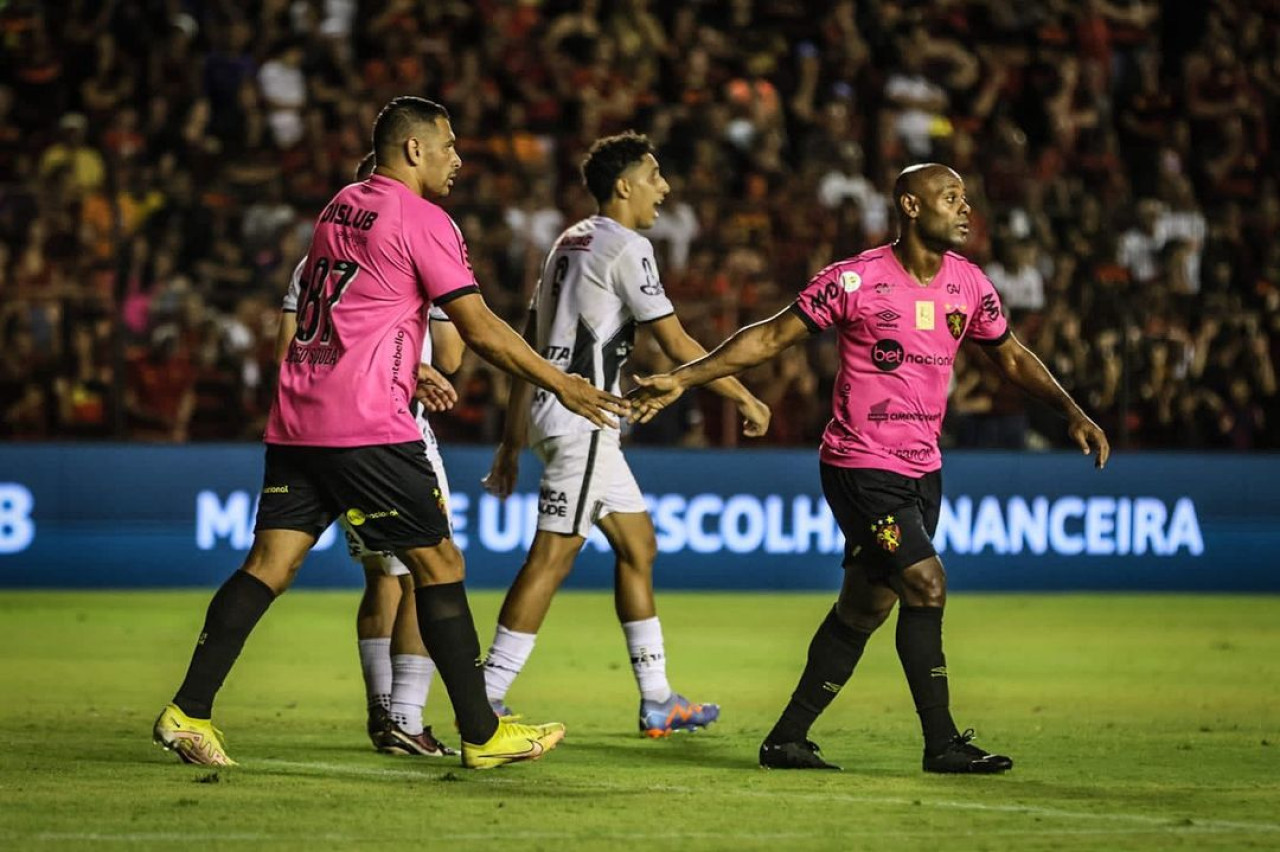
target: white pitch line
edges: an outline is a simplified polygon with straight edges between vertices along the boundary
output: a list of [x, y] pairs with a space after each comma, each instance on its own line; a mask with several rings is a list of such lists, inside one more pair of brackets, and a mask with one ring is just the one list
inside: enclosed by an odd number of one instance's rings
[[[605, 782], [577, 783], [556, 781], [557, 786], [586, 790], [604, 790], [627, 792], [642, 791], [738, 797], [787, 798], [803, 801], [838, 801], [853, 804], [878, 804], [911, 807], [933, 807], [967, 811], [1016, 814], [1072, 820], [1107, 820], [1136, 823], [1181, 831], [1197, 829], [1221, 832], [1252, 831], [1267, 833], [1280, 832], [1280, 823], [1252, 822], [1191, 818], [1191, 824], [1179, 824], [1177, 816], [1162, 817], [1140, 814], [1084, 812], [1024, 805], [1004, 805], [956, 801], [915, 799], [836, 793], [813, 793], [802, 791], [698, 788], [670, 785], [635, 786]], [[257, 763], [284, 768], [313, 769], [329, 774], [396, 779], [434, 781], [435, 777], [419, 772], [351, 766], [342, 764], [265, 760]], [[489, 785], [523, 784], [515, 779], [496, 778], [456, 767], [467, 781]]]

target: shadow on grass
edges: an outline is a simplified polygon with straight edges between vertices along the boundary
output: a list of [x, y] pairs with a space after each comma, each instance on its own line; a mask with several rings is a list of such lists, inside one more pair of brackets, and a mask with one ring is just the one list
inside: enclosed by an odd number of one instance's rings
[[566, 740], [565, 748], [590, 755], [603, 763], [612, 763], [623, 767], [659, 764], [701, 769], [757, 769], [755, 747], [706, 734], [674, 735], [668, 738], [649, 740], [636, 735], [612, 734], [593, 736], [574, 741]]

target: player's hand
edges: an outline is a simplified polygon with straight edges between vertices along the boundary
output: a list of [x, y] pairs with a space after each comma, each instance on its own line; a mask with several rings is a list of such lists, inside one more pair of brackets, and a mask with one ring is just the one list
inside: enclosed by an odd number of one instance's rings
[[561, 404], [574, 413], [587, 419], [594, 425], [601, 428], [618, 428], [618, 423], [610, 414], [625, 416], [630, 412], [630, 406], [628, 401], [598, 389], [581, 377], [573, 374], [561, 374], [563, 378], [558, 387], [553, 391]]
[[513, 493], [519, 470], [519, 448], [513, 448], [501, 443], [497, 449], [490, 471], [482, 480], [482, 485], [489, 493], [504, 499]]
[[771, 410], [767, 405], [757, 398], [753, 396], [747, 401], [739, 404], [738, 409], [743, 418], [743, 434], [748, 437], [761, 437], [766, 434], [771, 420]]
[[414, 396], [423, 406], [427, 412], [441, 412], [449, 410], [456, 404], [458, 397], [457, 393], [447, 378], [428, 363], [420, 363], [418, 369], [418, 378]]
[[1071, 420], [1068, 426], [1068, 434], [1073, 441], [1080, 446], [1085, 455], [1089, 455], [1096, 449], [1095, 467], [1102, 470], [1110, 456], [1110, 446], [1103, 430], [1086, 415], [1080, 413]]
[[632, 413], [631, 418], [634, 423], [641, 424], [649, 422], [659, 411], [675, 402], [684, 393], [684, 387], [673, 374], [668, 373], [644, 377], [638, 375], [634, 378], [638, 386], [630, 392], [629, 397], [632, 403]]

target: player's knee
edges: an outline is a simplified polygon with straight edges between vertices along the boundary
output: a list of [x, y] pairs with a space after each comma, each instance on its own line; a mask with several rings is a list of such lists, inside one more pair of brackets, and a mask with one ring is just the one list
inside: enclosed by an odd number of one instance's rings
[[884, 606], [858, 606], [838, 600], [836, 607], [836, 614], [841, 623], [855, 630], [867, 633], [873, 633], [887, 620], [892, 610], [892, 602]]
[[247, 560], [241, 570], [253, 576], [271, 589], [278, 596], [286, 591], [292, 583], [301, 565], [301, 561], [291, 565], [260, 560]]
[[524, 564], [522, 571], [528, 575], [532, 575], [545, 579], [552, 580], [558, 584], [568, 577], [574, 567], [576, 552], [570, 553], [548, 552], [531, 553], [529, 557]]
[[415, 586], [437, 585], [464, 581], [465, 575], [465, 562], [459, 550], [449, 539], [443, 539], [439, 544], [431, 547], [420, 547], [406, 550], [397, 554], [410, 571], [414, 579]]
[[241, 569], [266, 585], [278, 596], [289, 588], [303, 563], [303, 557], [292, 559], [272, 552], [259, 549], [251, 551]]
[[651, 573], [657, 553], [656, 539], [652, 536], [630, 543], [617, 554], [617, 563], [620, 570], [627, 570], [647, 574]]
[[946, 593], [946, 576], [941, 564], [936, 558], [912, 566], [902, 573], [902, 581], [905, 601], [914, 606], [941, 607], [945, 605]]

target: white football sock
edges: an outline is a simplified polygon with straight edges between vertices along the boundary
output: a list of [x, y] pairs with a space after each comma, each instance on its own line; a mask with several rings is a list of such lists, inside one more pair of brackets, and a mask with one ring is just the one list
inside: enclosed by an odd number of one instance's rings
[[484, 668], [487, 698], [491, 701], [503, 701], [512, 684], [523, 668], [534, 648], [537, 634], [512, 631], [499, 624], [496, 629], [493, 643], [486, 658]]
[[391, 638], [362, 639], [358, 641], [359, 654], [366, 690], [368, 707], [379, 706], [389, 710], [393, 679], [390, 655]]
[[423, 732], [423, 711], [436, 665], [430, 657], [402, 654], [389, 657], [393, 674], [390, 709], [391, 718], [404, 731], [413, 737]]
[[663, 637], [660, 620], [656, 617], [622, 624], [634, 673], [643, 699], [660, 702], [664, 702], [670, 698], [672, 692], [667, 679]]

